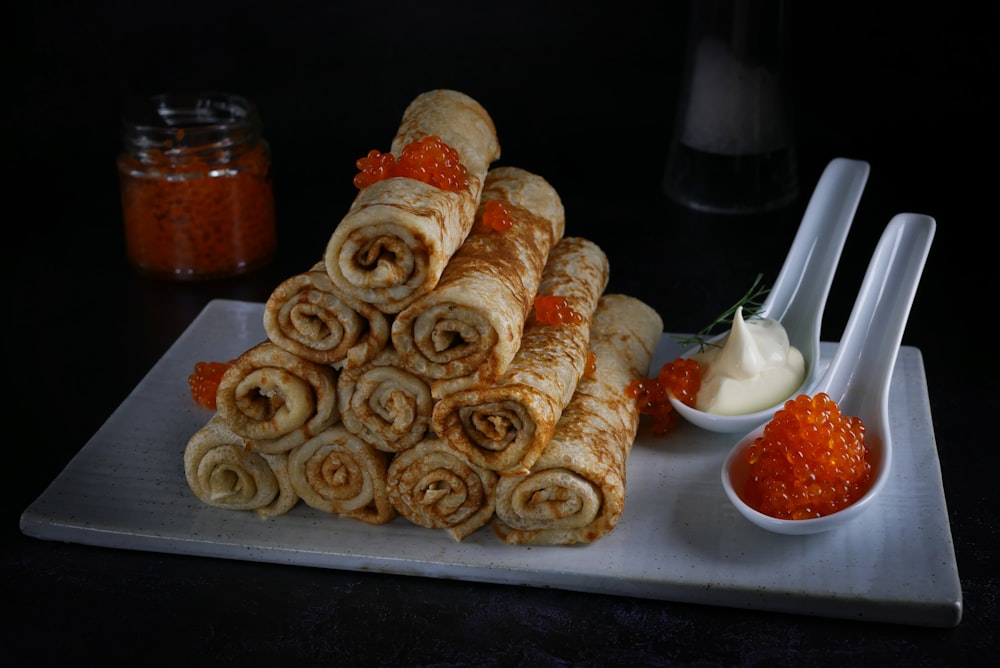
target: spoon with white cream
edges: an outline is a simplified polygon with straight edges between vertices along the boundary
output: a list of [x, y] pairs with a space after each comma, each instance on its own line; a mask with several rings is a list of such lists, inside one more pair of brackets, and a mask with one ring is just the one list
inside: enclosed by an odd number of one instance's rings
[[826, 372], [810, 392], [811, 397], [823, 391], [838, 404], [842, 415], [860, 418], [864, 426], [864, 443], [868, 450], [871, 467], [871, 485], [863, 495], [851, 504], [831, 514], [807, 519], [779, 519], [756, 510], [743, 500], [742, 493], [749, 475], [749, 467], [744, 452], [764, 431], [767, 424], [761, 425], [741, 439], [733, 448], [724, 462], [721, 473], [723, 487], [729, 499], [744, 516], [758, 526], [777, 533], [801, 535], [834, 529], [852, 520], [869, 508], [888, 480], [892, 459], [892, 444], [888, 414], [889, 387], [904, 329], [936, 228], [936, 221], [929, 216], [905, 213], [896, 215], [885, 229], [870, 262], [837, 350]]
[[755, 318], [743, 321], [741, 311], [737, 311], [731, 330], [714, 337], [706, 345], [693, 348], [683, 355], [702, 362], [703, 397], [691, 408], [671, 395], [671, 405], [686, 420], [706, 430], [729, 433], [744, 432], [767, 421], [789, 398], [809, 388], [819, 375], [821, 324], [829, 289], [870, 171], [869, 163], [837, 157], [829, 163], [817, 183], [782, 268]]

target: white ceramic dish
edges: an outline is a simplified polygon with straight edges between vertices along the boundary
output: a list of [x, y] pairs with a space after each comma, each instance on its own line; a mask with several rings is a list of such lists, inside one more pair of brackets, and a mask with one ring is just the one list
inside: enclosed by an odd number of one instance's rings
[[[628, 501], [617, 529], [591, 545], [569, 547], [506, 546], [486, 527], [458, 544], [444, 533], [415, 526], [401, 518], [380, 527], [327, 516], [302, 504], [277, 519], [263, 520], [251, 512], [226, 511], [204, 505], [191, 494], [183, 477], [182, 456], [188, 437], [212, 415], [191, 401], [186, 379], [197, 360], [229, 360], [263, 339], [262, 304], [219, 300], [211, 302], [48, 488], [21, 515], [21, 531], [36, 538], [116, 548], [542, 587], [828, 617], [950, 628], [961, 621], [962, 599], [920, 352], [911, 346], [900, 348], [891, 386], [890, 419], [899, 446], [891, 478], [875, 506], [843, 530], [807, 536], [777, 535], [752, 525], [731, 506], [719, 483], [718, 472], [732, 444], [732, 435], [708, 432], [686, 423], [670, 436], [653, 438], [645, 422], [629, 459]], [[664, 335], [652, 364], [654, 369], [682, 352], [672, 338]], [[835, 346], [824, 342], [823, 357], [828, 361]]]

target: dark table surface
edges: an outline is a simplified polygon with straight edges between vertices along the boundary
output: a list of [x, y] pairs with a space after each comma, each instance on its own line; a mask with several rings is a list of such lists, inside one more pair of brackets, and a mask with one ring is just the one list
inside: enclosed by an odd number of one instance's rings
[[[996, 8], [981, 4], [801, 3], [789, 8], [801, 195], [775, 214], [738, 217], [697, 214], [671, 203], [660, 190], [677, 86], [686, 5], [624, 1], [598, 8], [581, 3], [380, 3], [242, 2], [14, 3], [14, 29], [3, 42], [6, 82], [2, 138], [6, 199], [3, 287], [7, 415], [0, 583], [5, 618], [0, 648], [17, 665], [263, 664], [520, 665], [976, 665], [1000, 651], [996, 461], [992, 417], [998, 410], [991, 318], [996, 285], [989, 192], [995, 191], [996, 135], [990, 101], [997, 79]], [[404, 107], [418, 93], [438, 86], [460, 89], [482, 102], [496, 122], [503, 150], [502, 162], [543, 174], [564, 197], [568, 233], [596, 240], [612, 261], [610, 290], [634, 295], [656, 307], [669, 331], [697, 330], [740, 295], [758, 271], [773, 281], [821, 170], [835, 156], [868, 160], [873, 169], [825, 311], [824, 340], [838, 340], [876, 238], [893, 214], [908, 210], [936, 217], [938, 231], [902, 342], [922, 352], [964, 603], [962, 622], [949, 630], [834, 620], [564, 591], [161, 554], [40, 541], [21, 534], [18, 519], [209, 301], [217, 297], [263, 302], [278, 282], [312, 264], [353, 197], [354, 160], [373, 148], [386, 149]], [[273, 151], [280, 240], [275, 262], [250, 276], [208, 283], [174, 284], [138, 278], [125, 262], [115, 165], [119, 114], [127, 98], [156, 91], [210, 89], [237, 91], [257, 101]]]

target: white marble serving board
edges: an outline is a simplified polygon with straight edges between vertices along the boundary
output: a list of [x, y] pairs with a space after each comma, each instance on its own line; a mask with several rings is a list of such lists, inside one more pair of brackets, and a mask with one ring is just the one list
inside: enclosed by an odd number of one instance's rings
[[[443, 532], [417, 527], [401, 517], [382, 527], [328, 516], [301, 503], [286, 515], [265, 521], [252, 512], [215, 509], [196, 500], [185, 482], [182, 459], [186, 440], [212, 416], [192, 402], [186, 378], [198, 360], [229, 360], [263, 339], [262, 304], [219, 300], [211, 302], [37, 500], [21, 515], [21, 531], [35, 538], [106, 547], [540, 587], [839, 618], [939, 627], [957, 626], [962, 615], [962, 596], [932, 423], [922, 358], [918, 349], [904, 346], [899, 353], [890, 392], [891, 427], [897, 447], [892, 478], [875, 506], [848, 528], [818, 535], [790, 536], [767, 533], [746, 521], [729, 503], [720, 484], [720, 467], [734, 437], [702, 431], [686, 423], [667, 437], [653, 438], [645, 421], [629, 458], [625, 513], [616, 529], [591, 545], [564, 547], [506, 546], [487, 526], [458, 544]], [[663, 336], [652, 369], [682, 352], [674, 338]], [[831, 357], [835, 344], [824, 343], [824, 359]]]

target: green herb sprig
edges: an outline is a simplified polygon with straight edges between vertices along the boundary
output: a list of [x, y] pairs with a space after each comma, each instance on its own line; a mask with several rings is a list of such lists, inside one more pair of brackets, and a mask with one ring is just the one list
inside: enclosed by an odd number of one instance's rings
[[710, 345], [718, 347], [718, 344], [707, 341], [714, 329], [722, 325], [729, 326], [734, 315], [738, 308], [742, 307], [744, 319], [750, 319], [756, 317], [769, 290], [762, 282], [763, 274], [758, 274], [748, 291], [741, 297], [739, 301], [718, 316], [708, 325], [692, 336], [673, 336], [684, 349], [697, 345], [700, 352], [704, 351], [705, 347]]

